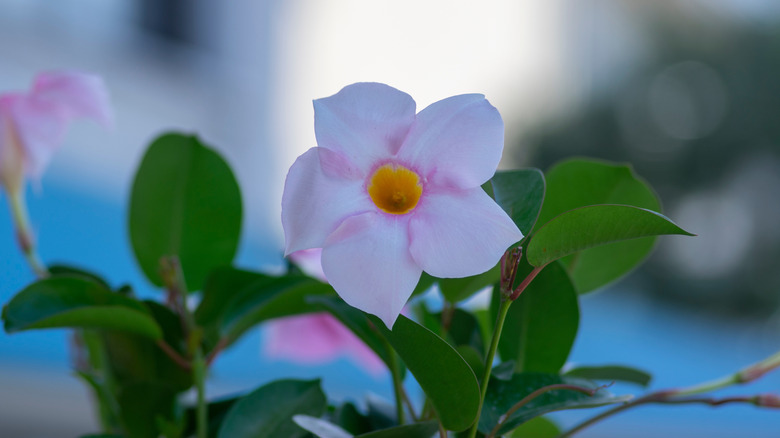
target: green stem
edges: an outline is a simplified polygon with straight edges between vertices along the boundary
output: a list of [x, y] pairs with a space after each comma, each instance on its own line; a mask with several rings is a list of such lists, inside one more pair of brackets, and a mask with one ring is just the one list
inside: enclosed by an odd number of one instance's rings
[[205, 394], [206, 363], [200, 348], [197, 348], [192, 362], [193, 370], [193, 377], [195, 381], [197, 394], [196, 417], [196, 424], [197, 438], [207, 438], [208, 426], [208, 415]]
[[40, 278], [45, 278], [49, 276], [49, 272], [38, 256], [35, 246], [35, 239], [30, 224], [23, 191], [9, 191], [8, 194], [13, 219], [16, 227], [18, 242], [20, 247], [35, 275]]
[[480, 383], [480, 399], [476, 419], [468, 435], [469, 438], [475, 438], [477, 432], [482, 409], [492, 369], [492, 366], [506, 316], [512, 301], [506, 298], [502, 298], [497, 317], [487, 357], [485, 362], [484, 373], [483, 377]]
[[564, 438], [569, 437], [591, 425], [620, 412], [643, 404], [652, 403], [676, 404], [695, 403], [703, 403], [715, 406], [728, 403], [750, 403], [760, 405], [760, 397], [735, 397], [723, 399], [701, 398], [688, 398], [693, 395], [712, 392], [730, 386], [750, 382], [779, 367], [780, 367], [780, 352], [778, 352], [759, 362], [730, 375], [685, 388], [679, 389], [663, 390], [651, 393], [624, 404], [603, 412], [583, 422], [557, 437]]
[[399, 359], [398, 355], [388, 342], [387, 347], [391, 356], [390, 365], [390, 369], [392, 377], [395, 396], [395, 403], [397, 419], [399, 425], [403, 425], [405, 420], [404, 419], [403, 396], [402, 380], [400, 374]]

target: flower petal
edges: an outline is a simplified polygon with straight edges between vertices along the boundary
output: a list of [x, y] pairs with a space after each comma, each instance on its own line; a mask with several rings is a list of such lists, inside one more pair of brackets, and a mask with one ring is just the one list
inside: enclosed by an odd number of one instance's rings
[[282, 221], [286, 242], [286, 255], [298, 250], [323, 247], [326, 239], [341, 223], [347, 217], [372, 209], [372, 204], [363, 186], [363, 181], [341, 177], [334, 171], [328, 174], [323, 171], [320, 158], [321, 148], [312, 148], [299, 157], [291, 167], [287, 176], [282, 198]]
[[340, 296], [350, 305], [364, 311], [376, 315], [391, 329], [419, 280], [422, 270], [414, 261], [409, 253], [408, 224], [408, 217], [403, 216], [395, 217], [373, 212], [347, 218], [327, 240], [322, 252], [322, 263], [324, 272], [328, 280]]
[[415, 118], [416, 104], [409, 95], [387, 85], [376, 83], [357, 83], [345, 87], [335, 95], [314, 101], [315, 121], [315, 133], [318, 146], [340, 152], [349, 157], [364, 172], [368, 172], [378, 159], [385, 159], [393, 155], [398, 150]]
[[462, 277], [481, 274], [494, 266], [508, 247], [523, 238], [522, 233], [508, 216], [480, 187], [463, 191], [429, 194], [414, 213], [409, 225], [410, 251], [415, 261], [428, 273], [439, 278]]
[[429, 182], [439, 187], [472, 188], [477, 187], [492, 177], [501, 158], [504, 142], [504, 126], [500, 114], [481, 94], [470, 94], [450, 97], [432, 104], [420, 112], [398, 154], [400, 159], [423, 172]]
[[113, 127], [113, 116], [110, 105], [108, 91], [102, 79], [95, 75], [77, 72], [51, 72], [39, 74], [35, 79], [31, 96], [37, 99], [48, 101], [62, 106], [67, 111], [69, 118], [82, 117], [91, 118], [107, 128]]
[[0, 105], [7, 115], [12, 127], [10, 131], [12, 138], [20, 144], [24, 152], [24, 163], [26, 173], [34, 178], [39, 178], [48, 165], [55, 150], [61, 145], [67, 129], [68, 117], [63, 108], [54, 103], [19, 94], [4, 96]]

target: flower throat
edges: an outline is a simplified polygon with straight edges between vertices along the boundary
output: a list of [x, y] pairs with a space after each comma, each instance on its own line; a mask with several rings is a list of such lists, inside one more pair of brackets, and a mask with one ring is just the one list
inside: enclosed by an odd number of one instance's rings
[[415, 208], [421, 196], [423, 188], [418, 174], [403, 166], [396, 164], [385, 164], [377, 169], [371, 177], [368, 186], [368, 193], [375, 205], [385, 212], [393, 214], [406, 214]]

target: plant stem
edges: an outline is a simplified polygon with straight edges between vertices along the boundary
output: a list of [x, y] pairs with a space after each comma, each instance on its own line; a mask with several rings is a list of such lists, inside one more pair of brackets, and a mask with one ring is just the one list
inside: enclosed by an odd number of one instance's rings
[[390, 369], [392, 377], [395, 396], [395, 403], [397, 419], [399, 425], [404, 424], [403, 391], [402, 382], [400, 374], [399, 359], [398, 355], [392, 347], [387, 342], [387, 347], [391, 357], [390, 364]]
[[21, 189], [17, 191], [9, 191], [8, 194], [12, 215], [16, 228], [18, 243], [28, 263], [35, 274], [39, 278], [45, 278], [49, 276], [48, 270], [41, 261], [37, 253], [35, 246], [35, 239], [30, 224], [23, 192]]
[[197, 438], [207, 438], [208, 424], [208, 417], [207, 406], [205, 398], [205, 386], [206, 364], [201, 349], [197, 347], [193, 360], [193, 377], [195, 381], [197, 394], [196, 417], [196, 422]]
[[193, 364], [185, 358], [180, 355], [176, 350], [163, 340], [161, 339], [156, 342], [156, 343], [161, 350], [178, 365], [182, 368], [186, 370], [193, 370]]
[[627, 403], [608, 410], [588, 419], [562, 434], [557, 438], [566, 438], [604, 419], [623, 411], [643, 404], [652, 403], [675, 404], [703, 403], [713, 406], [717, 406], [728, 403], [749, 403], [761, 406], [776, 407], [770, 404], [762, 404], [762, 396], [736, 397], [717, 399], [707, 397], [693, 398], [689, 396], [710, 392], [734, 385], [746, 383], [754, 380], [779, 367], [780, 367], [780, 351], [765, 359], [747, 367], [735, 373], [703, 383], [680, 389], [663, 390], [651, 393]]
[[486, 359], [483, 377], [480, 383], [480, 397], [476, 419], [468, 435], [469, 438], [475, 438], [477, 432], [482, 409], [492, 369], [493, 362], [504, 323], [507, 313], [512, 301], [502, 297], [490, 345]]

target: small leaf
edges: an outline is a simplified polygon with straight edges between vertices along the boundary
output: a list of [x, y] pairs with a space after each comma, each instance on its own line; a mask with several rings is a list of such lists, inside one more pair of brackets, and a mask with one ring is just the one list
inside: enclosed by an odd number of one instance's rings
[[353, 438], [353, 435], [336, 425], [325, 420], [306, 415], [294, 415], [293, 420], [297, 425], [320, 438]]
[[[569, 384], [587, 388], [598, 387], [589, 381], [567, 377], [563, 378], [552, 374], [527, 372], [516, 374], [509, 380], [491, 379], [485, 399], [481, 416], [479, 422], [479, 430], [485, 433], [490, 432], [506, 413], [518, 402], [533, 392], [541, 388], [556, 384]], [[615, 396], [602, 388], [592, 396], [577, 391], [560, 389], [547, 392], [533, 399], [510, 415], [498, 432], [505, 433], [531, 419], [550, 412], [565, 409], [587, 408], [628, 401], [632, 396]]]
[[493, 191], [493, 196], [496, 202], [505, 210], [525, 236], [529, 235], [539, 215], [545, 196], [545, 182], [543, 174], [537, 169], [531, 168], [497, 172], [490, 181]]
[[[557, 373], [566, 362], [578, 331], [579, 315], [578, 296], [566, 272], [559, 263], [552, 263], [541, 271], [509, 308], [499, 343], [499, 352], [503, 361], [515, 361], [515, 371], [531, 371]], [[518, 269], [517, 277], [522, 279], [533, 270], [523, 259]], [[494, 293], [492, 309], [495, 316], [498, 306], [498, 293]]]
[[[616, 204], [629, 205], [654, 211], [661, 212], [660, 202], [650, 186], [634, 172], [631, 166], [586, 159], [572, 159], [557, 164], [546, 172], [546, 197], [535, 228], [537, 229], [560, 214], [573, 209], [589, 205], [606, 204]], [[567, 257], [562, 260], [579, 293], [585, 293], [605, 285], [624, 275], [640, 263], [650, 253], [656, 237], [647, 237], [641, 239], [611, 243], [604, 247], [595, 247]]]
[[561, 433], [560, 429], [550, 420], [543, 417], [536, 417], [522, 424], [509, 435], [510, 438], [555, 438]]
[[568, 255], [603, 244], [642, 237], [667, 234], [694, 235], [677, 226], [669, 219], [659, 213], [636, 207], [624, 205], [593, 205], [565, 212], [541, 227], [533, 236], [528, 246], [528, 261], [534, 266], [539, 267]]
[[265, 385], [252, 392], [234, 404], [225, 417], [219, 431], [218, 438], [276, 438], [281, 437], [292, 438], [303, 437], [308, 433], [293, 422], [293, 415], [302, 414], [318, 417], [326, 410], [326, 398], [320, 387], [320, 380], [303, 381], [299, 380], [278, 380]]
[[587, 366], [577, 367], [570, 370], [566, 371], [565, 376], [577, 377], [592, 380], [619, 381], [633, 383], [637, 384], [643, 387], [647, 387], [652, 379], [652, 375], [642, 370], [634, 368], [617, 365], [608, 365], [604, 366]]
[[476, 419], [480, 396], [479, 387], [476, 377], [467, 363], [450, 345], [432, 332], [400, 314], [391, 332], [380, 320], [373, 316], [368, 316], [395, 349], [431, 401], [443, 426], [448, 430], [459, 431], [468, 428]]
[[437, 420], [404, 425], [403, 425], [367, 433], [356, 436], [355, 438], [430, 438], [439, 428]]
[[90, 328], [106, 330], [115, 330], [133, 333], [153, 339], [159, 339], [163, 336], [161, 330], [148, 311], [140, 302], [109, 291], [101, 284], [82, 276], [57, 276], [38, 281], [30, 285], [16, 295], [3, 309], [4, 329], [9, 333], [25, 330], [47, 328]]
[[242, 206], [239, 186], [229, 166], [215, 151], [205, 146], [194, 136], [170, 133], [158, 137], [149, 147], [136, 174], [132, 189], [129, 211], [129, 229], [132, 246], [137, 260], [147, 278], [158, 287], [163, 285], [159, 270], [161, 257], [178, 255], [189, 290], [200, 290], [208, 273], [215, 267], [230, 264], [237, 250], [241, 228]]

